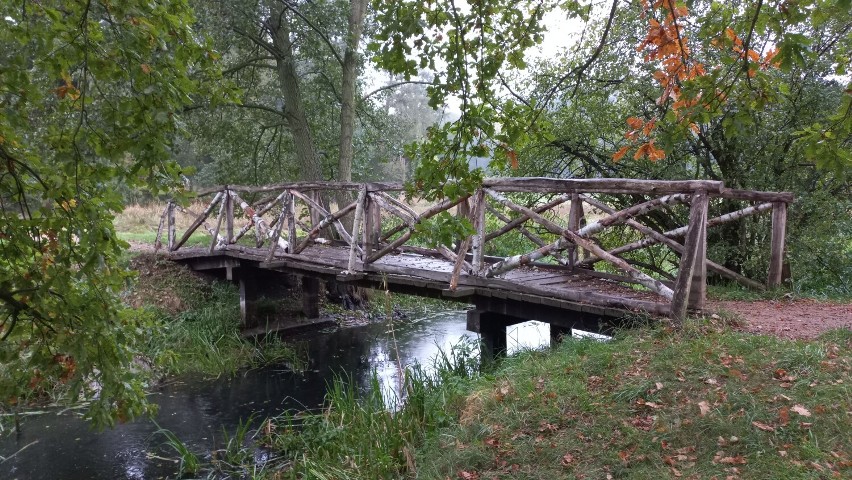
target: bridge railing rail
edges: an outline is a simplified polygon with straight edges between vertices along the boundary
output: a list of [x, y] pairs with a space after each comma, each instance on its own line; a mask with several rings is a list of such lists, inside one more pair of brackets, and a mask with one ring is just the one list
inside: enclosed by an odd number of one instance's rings
[[[164, 233], [168, 252], [178, 251], [199, 230], [210, 235], [209, 252], [229, 248], [254, 229], [256, 247], [267, 246], [266, 261], [278, 255], [298, 255], [333, 230], [337, 242], [350, 247], [347, 274], [358, 274], [391, 253], [404, 251], [442, 257], [454, 264], [448, 289], [455, 290], [462, 275], [490, 278], [524, 266], [567, 269], [643, 287], [670, 302], [669, 313], [675, 320], [685, 318], [687, 308], [702, 309], [706, 298], [707, 270], [753, 289], [779, 286], [782, 277], [787, 206], [794, 200], [792, 194], [728, 189], [719, 181], [693, 180], [679, 181], [614, 179], [488, 178], [470, 195], [428, 203], [407, 201], [401, 194], [404, 185], [395, 183], [296, 182], [265, 186], [221, 186], [197, 192], [199, 198], [211, 198], [199, 214], [170, 201], [165, 208], [157, 231], [156, 248], [161, 248]], [[771, 230], [768, 278], [765, 283], [750, 279], [707, 258], [707, 228], [771, 212]], [[472, 227], [470, 235], [428, 249], [411, 241], [420, 226], [437, 215], [451, 212], [467, 219]], [[662, 244], [679, 256], [676, 272], [663, 270], [631, 258], [629, 253]], [[490, 243], [514, 230], [536, 247], [528, 252], [502, 257], [486, 256]], [[670, 220], [677, 209], [688, 209], [686, 225], [662, 231], [641, 220], [662, 209]], [[618, 225], [636, 232], [631, 241], [608, 249], [599, 244], [596, 235]], [[193, 220], [178, 238], [176, 213], [186, 214]], [[713, 201], [717, 207], [732, 210], [712, 218], [707, 218]], [[595, 263], [608, 263], [616, 273], [593, 271]], [[237, 230], [237, 211], [247, 222]], [[260, 196], [252, 204], [244, 199], [249, 196]], [[619, 199], [620, 209], [611, 205], [613, 199]], [[586, 219], [586, 209], [595, 217]]]

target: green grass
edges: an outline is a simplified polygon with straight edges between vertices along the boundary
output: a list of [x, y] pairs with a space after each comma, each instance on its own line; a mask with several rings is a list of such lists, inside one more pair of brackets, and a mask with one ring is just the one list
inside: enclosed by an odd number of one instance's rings
[[813, 342], [794, 342], [724, 331], [693, 329], [681, 334], [660, 330], [628, 334], [607, 343], [584, 340], [566, 342], [553, 353], [529, 353], [508, 361], [494, 379], [480, 379], [458, 415], [464, 421], [432, 436], [417, 453], [418, 478], [455, 478], [462, 472], [474, 472], [482, 478], [606, 478], [666, 478], [676, 476], [703, 478], [823, 478], [838, 470], [849, 475], [852, 456], [852, 419], [847, 412], [852, 396], [849, 385], [852, 380], [852, 333], [835, 332]]
[[812, 342], [788, 341], [693, 324], [680, 332], [657, 328], [619, 334], [613, 341], [569, 340], [551, 352], [526, 352], [505, 361], [496, 372], [479, 375], [471, 362], [471, 349], [462, 349], [441, 360], [437, 373], [426, 376], [421, 368], [410, 369], [406, 381], [407, 400], [403, 405], [382, 398], [376, 381], [370, 390], [360, 396], [345, 380], [332, 384], [323, 412], [284, 416], [272, 422], [263, 440], [288, 467], [271, 468], [258, 478], [363, 479], [390, 478], [454, 479], [655, 478], [828, 478], [852, 473], [852, 419], [848, 412], [852, 399], [852, 332], [833, 331]]

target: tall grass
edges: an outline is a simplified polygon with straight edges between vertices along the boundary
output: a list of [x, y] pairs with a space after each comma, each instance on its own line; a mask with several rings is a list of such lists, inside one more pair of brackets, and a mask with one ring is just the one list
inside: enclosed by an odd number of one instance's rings
[[325, 406], [321, 412], [283, 416], [274, 421], [277, 427], [267, 440], [271, 446], [289, 460], [289, 469], [284, 473], [291, 478], [379, 479], [399, 477], [416, 473], [415, 450], [422, 442], [425, 436], [451, 424], [454, 418], [449, 412], [458, 408], [465, 396], [458, 380], [468, 379], [479, 372], [470, 345], [455, 348], [436, 357], [429, 369], [416, 365], [406, 368], [402, 392], [394, 393], [382, 389], [378, 378], [374, 373], [368, 387], [362, 392], [358, 390], [351, 378], [344, 376], [336, 377], [328, 388]]
[[152, 360], [156, 366], [170, 374], [195, 373], [213, 376], [234, 374], [240, 369], [278, 362], [286, 362], [295, 367], [301, 364], [301, 356], [296, 348], [272, 334], [256, 340], [244, 338], [240, 335], [239, 295], [234, 286], [223, 282], [216, 282], [211, 285], [209, 293], [199, 295], [200, 299], [190, 299], [188, 309], [179, 313], [171, 314], [150, 306], [143, 308], [140, 313], [152, 316], [158, 326], [157, 332], [144, 347], [144, 355]]

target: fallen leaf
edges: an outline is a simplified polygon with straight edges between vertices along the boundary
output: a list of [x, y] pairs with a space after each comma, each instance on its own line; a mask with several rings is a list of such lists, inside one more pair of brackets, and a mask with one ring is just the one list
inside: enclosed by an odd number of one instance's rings
[[784, 457], [788, 456], [787, 455], [787, 451], [783, 450], [779, 450], [778, 452], [779, 456]]
[[458, 472], [458, 478], [459, 478], [463, 480], [478, 480], [480, 475], [476, 472], [471, 472], [462, 470]]
[[802, 405], [798, 404], [791, 408], [792, 411], [806, 417], [810, 417], [811, 416], [811, 412], [806, 408]]
[[723, 457], [718, 460], [718, 463], [735, 465], [739, 465], [746, 464], [747, 460], [741, 455], [738, 455], [733, 457], [727, 456], [729, 457]]
[[779, 424], [783, 426], [785, 426], [789, 424], [789, 411], [788, 407], [784, 406], [785, 407], [780, 408], [778, 413], [779, 415]]
[[761, 422], [757, 421], [753, 421], [752, 424], [754, 426], [760, 430], [768, 432], [774, 432], [775, 428], [771, 426]]
[[567, 453], [562, 457], [561, 464], [566, 467], [569, 466], [573, 463], [574, 459], [573, 455], [569, 453]]
[[704, 416], [711, 411], [711, 407], [707, 401], [702, 401], [698, 403], [698, 406], [700, 410], [700, 416]]

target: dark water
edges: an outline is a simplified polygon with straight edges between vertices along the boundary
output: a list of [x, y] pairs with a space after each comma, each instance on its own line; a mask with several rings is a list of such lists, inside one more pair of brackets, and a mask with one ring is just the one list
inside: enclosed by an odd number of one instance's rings
[[[224, 428], [232, 433], [240, 421], [254, 414], [259, 419], [278, 414], [286, 410], [315, 408], [322, 404], [326, 386], [335, 374], [345, 372], [361, 386], [367, 386], [374, 368], [385, 391], [392, 391], [398, 383], [397, 350], [402, 366], [417, 362], [427, 364], [437, 353], [467, 338], [475, 340], [477, 335], [465, 330], [465, 313], [456, 311], [426, 315], [390, 325], [385, 323], [338, 330], [334, 332], [315, 335], [307, 339], [311, 367], [303, 374], [295, 374], [282, 367], [270, 367], [248, 371], [233, 378], [207, 379], [180, 378], [169, 382], [151, 397], [160, 406], [156, 421], [161, 427], [171, 430], [196, 453], [208, 452], [220, 446]], [[163, 448], [164, 437], [154, 434], [158, 429], [152, 421], [145, 419], [100, 432], [93, 432], [75, 411], [55, 410], [24, 418], [21, 435], [0, 438], [0, 480], [42, 480], [149, 479], [175, 477], [177, 466], [173, 461], [156, 457], [175, 457], [174, 453]], [[508, 328], [509, 351], [540, 346], [549, 343], [549, 326], [536, 321]]]

